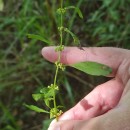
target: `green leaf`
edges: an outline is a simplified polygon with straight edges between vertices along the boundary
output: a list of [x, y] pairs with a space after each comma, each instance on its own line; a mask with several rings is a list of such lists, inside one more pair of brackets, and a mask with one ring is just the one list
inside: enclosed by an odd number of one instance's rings
[[60, 108], [64, 108], [64, 106], [58, 105], [57, 108], [59, 109]]
[[23, 104], [26, 106], [26, 107], [30, 109], [39, 113], [49, 113], [49, 112], [36, 106], [32, 105]]
[[3, 0], [0, 0], [0, 11], [3, 11], [4, 7], [4, 3]]
[[44, 101], [47, 107], [48, 106], [50, 109], [50, 101], [54, 99], [52, 98], [47, 98], [45, 99], [44, 100]]
[[65, 9], [76, 9], [74, 10], [78, 13], [79, 17], [83, 19], [83, 15], [81, 11], [78, 7], [72, 6], [67, 6], [69, 7], [65, 7]]
[[45, 98], [48, 98], [53, 97], [54, 93], [55, 90], [51, 89], [45, 94]]
[[40, 92], [42, 94], [46, 94], [50, 89], [47, 87], [45, 87], [41, 89]]
[[50, 115], [50, 119], [55, 118], [54, 114], [51, 112]]
[[50, 111], [50, 119], [53, 118], [55, 118], [58, 111], [58, 109], [56, 108], [52, 108]]
[[100, 76], [108, 76], [112, 71], [113, 70], [109, 67], [103, 64], [102, 64], [95, 62], [87, 61], [89, 62], [82, 62], [71, 65], [71, 67], [73, 67], [81, 71], [91, 75]]
[[44, 99], [44, 95], [42, 94], [32, 94], [33, 99], [36, 101], [43, 99]]
[[47, 106], [50, 108], [50, 100], [46, 99], [44, 100], [46, 105]]
[[76, 9], [75, 7], [77, 14], [78, 12], [79, 17], [83, 19], [83, 15], [80, 9], [76, 7]]
[[48, 40], [39, 35], [31, 34], [26, 35], [29, 37], [27, 38], [30, 38], [42, 41], [48, 44], [48, 45], [53, 44]]
[[44, 88], [40, 90], [40, 93], [44, 94], [44, 97], [45, 99], [53, 97], [55, 89], [54, 91], [54, 88]]
[[72, 37], [74, 41], [75, 44], [76, 42], [79, 46], [80, 42], [77, 36], [67, 28], [64, 28], [64, 31], [70, 34]]

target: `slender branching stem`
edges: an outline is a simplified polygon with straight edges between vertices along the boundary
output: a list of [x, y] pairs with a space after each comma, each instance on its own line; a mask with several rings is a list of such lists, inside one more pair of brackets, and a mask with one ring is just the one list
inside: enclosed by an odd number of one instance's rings
[[[58, 121], [57, 111], [58, 113], [57, 109], [56, 98], [55, 94], [56, 96], [55, 91], [54, 89], [53, 101], [55, 110], [56, 121], [57, 120]], [[57, 79], [59, 68], [58, 64], [57, 66], [56, 64], [56, 70], [54, 78], [54, 87], [58, 86], [57, 85]], [[63, 31], [61, 28], [59, 32], [60, 34], [59, 33], [60, 37], [60, 46], [62, 46], [63, 40]], [[61, 14], [60, 19], [60, 28], [64, 27], [63, 26], [63, 14], [61, 11], [60, 16]], [[57, 62], [60, 63], [61, 55], [61, 51], [58, 52], [58, 57]], [[61, 0], [60, 6], [62, 7], [60, 7], [62, 12], [63, 7], [63, 0]]]
[[[56, 98], [56, 93], [59, 89], [58, 85], [57, 84], [59, 70], [60, 70], [64, 71], [65, 67], [66, 66], [61, 63], [61, 54], [64, 49], [64, 47], [63, 43], [65, 40], [63, 34], [65, 33], [69, 33], [72, 37], [74, 41], [79, 43], [79, 41], [78, 39], [73, 32], [71, 32], [68, 28], [64, 27], [64, 15], [68, 9], [76, 9], [76, 10], [81, 18], [82, 16], [80, 10], [73, 6], [63, 7], [63, 4], [64, 0], [59, 0], [60, 2], [60, 8], [57, 9], [57, 14], [59, 14], [59, 25], [58, 29], [59, 33], [59, 44], [55, 49], [55, 50], [57, 53], [57, 59], [55, 63], [55, 72], [53, 84], [52, 84], [45, 88], [41, 89], [39, 93], [38, 94], [34, 94], [32, 95], [34, 100], [37, 101], [42, 99], [46, 105], [49, 109], [49, 111], [47, 111], [36, 106], [32, 105], [25, 105], [32, 110], [36, 111], [37, 112], [41, 112], [48, 113], [50, 114], [50, 118], [56, 118], [57, 122], [59, 117], [63, 112], [60, 109], [61, 106], [59, 105], [57, 105]], [[46, 1], [49, 6], [48, 6], [50, 9], [50, 6], [47, 0]], [[47, 43], [49, 42], [45, 40], [44, 40], [42, 40], [46, 42]], [[34, 37], [35, 39], [35, 37], [33, 34], [32, 38]], [[36, 37], [38, 37], [37, 35]]]

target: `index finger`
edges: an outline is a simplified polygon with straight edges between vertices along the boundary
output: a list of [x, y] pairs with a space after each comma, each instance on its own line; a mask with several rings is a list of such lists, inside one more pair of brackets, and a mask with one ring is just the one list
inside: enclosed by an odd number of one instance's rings
[[[73, 64], [79, 62], [88, 61], [92, 61], [107, 65], [113, 69], [113, 73], [117, 73], [116, 72], [119, 66], [123, 60], [124, 58], [124, 54], [125, 50], [123, 49], [116, 48], [110, 47], [94, 47], [84, 48], [84, 50], [82, 50], [76, 47], [65, 47], [61, 54], [61, 62], [64, 64]], [[49, 60], [51, 62], [55, 62], [58, 58], [58, 52], [55, 52], [55, 47], [44, 47], [42, 50], [42, 55], [43, 55], [45, 59]]]

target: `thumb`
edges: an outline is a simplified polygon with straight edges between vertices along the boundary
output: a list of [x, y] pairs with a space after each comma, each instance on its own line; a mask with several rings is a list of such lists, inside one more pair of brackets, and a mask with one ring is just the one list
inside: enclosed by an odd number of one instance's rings
[[48, 129], [49, 130], [104, 130], [102, 129], [101, 128], [102, 122], [100, 118], [101, 117], [97, 117], [89, 120], [69, 120], [56, 122], [52, 124], [51, 123]]

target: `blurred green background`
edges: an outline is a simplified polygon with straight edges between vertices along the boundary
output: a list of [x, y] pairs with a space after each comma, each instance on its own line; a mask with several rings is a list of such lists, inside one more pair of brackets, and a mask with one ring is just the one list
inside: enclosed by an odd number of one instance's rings
[[[32, 39], [28, 39], [27, 34], [37, 34], [46, 38], [53, 42], [58, 44], [58, 33], [57, 29], [58, 19], [56, 14], [56, 10], [59, 6], [60, 0], [0, 0], [0, 130], [46, 130], [49, 122], [48, 115], [35, 113], [29, 110], [23, 106], [23, 103], [33, 104], [45, 107], [44, 105], [39, 102], [37, 103], [32, 100], [31, 94], [36, 92], [43, 87], [47, 87], [53, 80], [54, 73], [55, 69], [53, 65], [42, 58], [41, 53], [41, 49], [45, 46], [49, 46], [51, 45]], [[82, 45], [86, 47], [93, 46], [108, 46], [119, 47], [123, 48], [130, 49], [130, 0], [64, 0], [64, 6], [73, 5], [79, 7], [83, 13], [85, 19], [81, 20], [76, 13], [72, 11], [66, 15], [65, 20], [65, 26], [66, 26], [78, 35]], [[80, 72], [70, 68], [67, 68], [64, 74], [62, 73], [59, 74], [59, 82], [61, 85], [60, 92], [57, 96], [59, 104], [65, 105], [64, 111], [71, 107], [89, 92], [97, 85], [109, 79], [108, 78], [88, 76]], [[66, 46], [74, 46], [71, 38], [69, 38], [69, 35], [65, 35], [64, 42]]]

